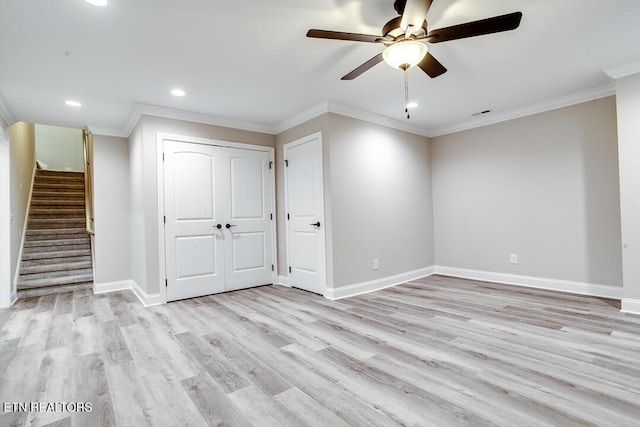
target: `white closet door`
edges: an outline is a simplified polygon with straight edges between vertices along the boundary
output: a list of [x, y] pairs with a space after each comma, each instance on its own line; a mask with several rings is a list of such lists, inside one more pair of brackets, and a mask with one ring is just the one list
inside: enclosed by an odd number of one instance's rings
[[269, 152], [240, 149], [227, 149], [226, 165], [229, 171], [224, 175], [228, 182], [226, 186], [228, 193], [228, 201], [225, 205], [225, 263], [226, 291], [273, 283], [272, 266], [273, 262], [272, 203], [272, 188], [269, 167]]
[[224, 191], [219, 169], [223, 167], [217, 147], [169, 141], [165, 141], [164, 181], [165, 189], [165, 210], [166, 220], [165, 231], [167, 290], [167, 300], [170, 301], [221, 292], [225, 291], [224, 260], [224, 239], [223, 230], [215, 227], [223, 221], [223, 202], [220, 198]]
[[289, 277], [289, 285], [323, 295], [326, 287], [325, 278], [324, 202], [323, 183], [322, 142], [319, 136], [312, 139], [304, 139], [298, 142], [291, 143], [285, 146], [285, 158], [288, 164], [285, 174], [286, 178], [286, 194], [288, 221], [288, 259], [290, 268]]

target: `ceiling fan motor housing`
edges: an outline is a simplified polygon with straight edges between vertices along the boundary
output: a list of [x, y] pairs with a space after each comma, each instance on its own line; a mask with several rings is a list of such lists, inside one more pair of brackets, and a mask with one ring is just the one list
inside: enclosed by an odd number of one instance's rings
[[[385, 38], [393, 38], [395, 42], [404, 39], [405, 31], [401, 30], [401, 25], [402, 17], [400, 16], [390, 20], [390, 21], [385, 24], [382, 30], [382, 33]], [[425, 33], [420, 33], [414, 32], [417, 38], [426, 36], [427, 32], [427, 21], [425, 20], [422, 26], [422, 31]]]

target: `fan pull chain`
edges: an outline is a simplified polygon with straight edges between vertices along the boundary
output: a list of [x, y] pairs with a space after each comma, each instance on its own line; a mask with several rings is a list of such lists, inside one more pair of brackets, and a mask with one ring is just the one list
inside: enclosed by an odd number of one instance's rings
[[409, 108], [408, 110], [409, 98], [409, 94], [408, 75], [407, 68], [405, 68], [404, 71], [404, 79], [405, 107], [405, 112], [407, 115], [407, 119], [410, 119]]

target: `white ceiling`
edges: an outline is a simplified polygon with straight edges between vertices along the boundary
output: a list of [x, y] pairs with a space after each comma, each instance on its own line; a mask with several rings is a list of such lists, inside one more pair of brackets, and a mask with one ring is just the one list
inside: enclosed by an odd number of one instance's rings
[[[82, 0], [1, 0], [0, 5], [0, 93], [13, 119], [62, 126], [124, 129], [136, 102], [256, 124], [256, 128], [279, 129], [293, 117], [327, 103], [356, 109], [403, 122], [403, 73], [382, 63], [353, 81], [343, 81], [339, 78], [381, 51], [381, 45], [305, 38], [306, 31], [311, 28], [379, 34], [384, 23], [396, 16], [392, 0], [234, 0], [111, 0], [107, 8], [94, 7]], [[497, 117], [560, 98], [606, 93], [611, 82], [602, 70], [640, 60], [640, 1], [636, 0], [435, 0], [427, 18], [431, 29], [516, 11], [524, 12], [520, 28], [515, 31], [431, 45], [430, 50], [450, 71], [432, 80], [417, 68], [410, 70], [410, 96], [421, 104], [412, 113], [410, 125], [428, 135], [472, 121], [471, 114], [490, 108]], [[188, 92], [185, 98], [175, 98], [168, 92], [178, 86]], [[81, 109], [64, 106], [64, 100], [72, 98], [84, 103]]]

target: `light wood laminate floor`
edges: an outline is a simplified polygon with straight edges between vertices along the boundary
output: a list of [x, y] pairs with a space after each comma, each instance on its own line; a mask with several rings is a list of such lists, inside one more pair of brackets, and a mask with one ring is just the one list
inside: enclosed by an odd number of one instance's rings
[[185, 426], [216, 425], [239, 426], [447, 426], [466, 425], [545, 426], [627, 426], [640, 425], [640, 317], [620, 313], [615, 301], [435, 276], [385, 290], [335, 302], [298, 290], [271, 286], [144, 308], [129, 291], [96, 296], [84, 291], [21, 300], [10, 310], [0, 310], [0, 402], [92, 402], [91, 413], [23, 412], [0, 413], [0, 425], [56, 425]]

